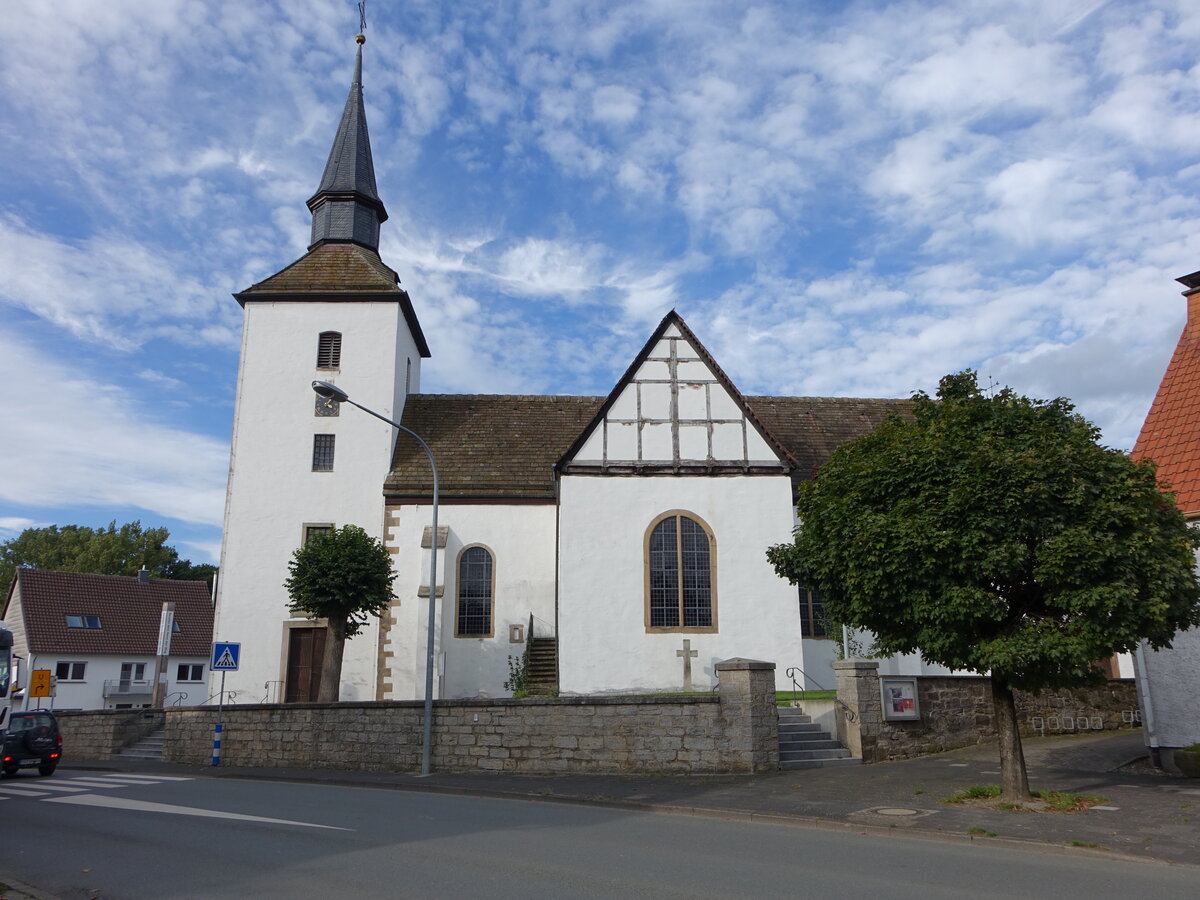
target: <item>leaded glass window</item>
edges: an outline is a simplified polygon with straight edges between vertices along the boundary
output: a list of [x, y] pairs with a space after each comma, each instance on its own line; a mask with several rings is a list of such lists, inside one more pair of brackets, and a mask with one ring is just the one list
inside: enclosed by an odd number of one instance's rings
[[312, 471], [333, 471], [334, 465], [335, 441], [335, 434], [315, 434], [314, 438], [312, 464]]
[[665, 516], [651, 529], [647, 545], [648, 627], [655, 629], [710, 629], [714, 627], [711, 543], [709, 532], [701, 523], [687, 515], [679, 513]]
[[493, 561], [490, 552], [483, 547], [475, 546], [464, 549], [459, 560], [456, 637], [489, 637], [492, 633], [493, 592]]
[[801, 627], [801, 633], [803, 637], [826, 637], [827, 633], [825, 625], [824, 602], [819, 592], [815, 589], [808, 588], [802, 585], [799, 589], [799, 603]]

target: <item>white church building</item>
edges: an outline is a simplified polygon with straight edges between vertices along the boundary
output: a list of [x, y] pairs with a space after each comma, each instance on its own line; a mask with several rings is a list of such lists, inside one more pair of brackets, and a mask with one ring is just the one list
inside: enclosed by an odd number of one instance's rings
[[[789, 689], [788, 667], [807, 671], [807, 687], [833, 687], [834, 641], [825, 636], [820, 598], [779, 578], [764, 556], [768, 546], [791, 539], [794, 486], [811, 475], [839, 443], [867, 432], [908, 401], [742, 395], [677, 312], [668, 312], [606, 397], [422, 394], [421, 369], [430, 352], [408, 294], [378, 254], [379, 229], [388, 216], [377, 192], [362, 97], [360, 45], [348, 99], [320, 185], [311, 200], [312, 244], [301, 259], [237, 295], [244, 319], [214, 638], [242, 643], [241, 669], [227, 677], [228, 689], [286, 702], [315, 699], [324, 637], [322, 624], [292, 615], [283, 585], [292, 553], [315, 531], [355, 523], [386, 543], [397, 574], [392, 608], [346, 645], [341, 691], [342, 700], [411, 700], [424, 695], [430, 553], [438, 553], [435, 697], [505, 697], [510, 663], [534, 637], [545, 653], [549, 687], [563, 695], [711, 689], [715, 662], [735, 656], [773, 661], [779, 689]], [[357, 402], [402, 423], [427, 441], [440, 469], [440, 525], [436, 539], [429, 528], [433, 479], [420, 446], [383, 421], [313, 394], [313, 380], [333, 382]], [[945, 671], [913, 659], [885, 661], [880, 670], [894, 675]]]

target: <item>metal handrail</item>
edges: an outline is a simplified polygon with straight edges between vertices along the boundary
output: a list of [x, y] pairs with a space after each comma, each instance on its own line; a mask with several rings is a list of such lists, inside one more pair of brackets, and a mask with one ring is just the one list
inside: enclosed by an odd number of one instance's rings
[[[227, 690], [224, 693], [224, 702], [227, 704], [235, 704], [236, 702], [237, 691]], [[211, 694], [201, 705], [207, 705], [220, 696], [220, 692]]]
[[278, 685], [282, 686], [285, 682], [282, 680], [270, 680], [265, 682], [263, 686], [266, 692], [262, 701], [262, 703], [274, 703], [279, 701], [271, 699], [272, 694], [275, 690], [271, 685]]
[[[799, 666], [792, 666], [787, 669], [785, 673], [792, 683], [793, 687], [793, 693], [804, 693], [806, 689], [801, 686], [796, 677], [797, 672], [802, 678], [813, 683], [820, 690], [826, 691], [830, 689], [822, 687], [818, 681], [805, 673]], [[834, 701], [847, 722], [854, 723], [858, 721], [857, 713], [849, 707], [846, 703], [836, 696], [836, 690]]]
[[[531, 639], [536, 636], [550, 638], [555, 637], [554, 627], [549, 623], [537, 617], [531, 611], [529, 619], [529, 638]], [[539, 624], [542, 628], [536, 628]]]
[[[186, 691], [176, 691], [168, 695], [164, 700], [164, 706], [169, 705], [177, 707], [182, 705], [189, 695]], [[173, 703], [170, 702], [172, 697], [176, 698]]]

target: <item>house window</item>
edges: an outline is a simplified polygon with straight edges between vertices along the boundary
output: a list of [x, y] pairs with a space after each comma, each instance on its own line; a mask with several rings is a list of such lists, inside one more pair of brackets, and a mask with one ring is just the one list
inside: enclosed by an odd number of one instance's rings
[[646, 628], [651, 631], [716, 631], [715, 596], [715, 543], [710, 529], [700, 520], [689, 513], [674, 511], [657, 518], [647, 531], [645, 543], [646, 595]]
[[455, 637], [492, 637], [493, 589], [493, 561], [491, 553], [482, 546], [473, 546], [463, 550], [459, 558], [458, 575], [458, 595]]
[[101, 622], [99, 616], [89, 615], [65, 615], [67, 627], [72, 628], [101, 629]]
[[316, 434], [314, 437], [312, 467], [312, 471], [332, 471], [334, 467], [335, 434]]
[[342, 336], [340, 332], [332, 331], [320, 332], [318, 344], [317, 369], [334, 369], [339, 368]]
[[827, 637], [823, 598], [818, 591], [804, 586], [799, 586], [799, 607], [801, 627], [801, 633], [803, 637]]
[[71, 681], [82, 681], [85, 679], [86, 667], [86, 662], [58, 662], [56, 665], [56, 676], [57, 680], [62, 682]]
[[179, 621], [177, 618], [172, 618], [172, 633], [180, 633], [181, 629]]
[[199, 682], [203, 680], [204, 667], [203, 664], [179, 664], [177, 671], [177, 682]]
[[333, 523], [320, 523], [318, 524], [305, 524], [303, 532], [302, 546], [306, 545], [314, 535], [330, 533], [333, 529]]

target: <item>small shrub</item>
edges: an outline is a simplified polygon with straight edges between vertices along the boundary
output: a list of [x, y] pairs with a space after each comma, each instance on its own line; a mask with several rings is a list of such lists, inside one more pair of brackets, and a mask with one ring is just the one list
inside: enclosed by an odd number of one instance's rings
[[525, 656], [508, 655], [509, 678], [504, 683], [504, 688], [512, 693], [514, 699], [520, 699], [528, 696], [528, 674]]
[[979, 836], [994, 837], [998, 835], [994, 832], [978, 826], [972, 826], [967, 829], [967, 834], [975, 836]]

